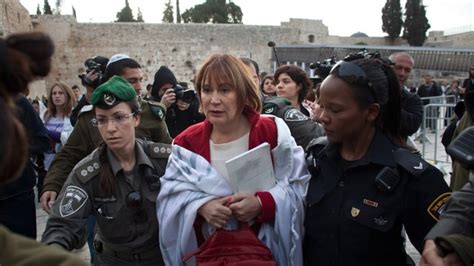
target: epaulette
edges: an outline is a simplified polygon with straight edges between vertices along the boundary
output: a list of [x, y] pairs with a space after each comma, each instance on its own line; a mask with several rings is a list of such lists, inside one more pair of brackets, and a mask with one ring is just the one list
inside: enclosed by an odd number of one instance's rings
[[427, 168], [428, 170], [429, 165], [426, 161], [422, 159], [419, 153], [410, 151], [410, 150], [403, 148], [398, 148], [393, 154], [395, 162], [401, 167], [414, 176], [417, 177], [423, 173]]
[[164, 120], [166, 113], [166, 107], [161, 104], [160, 102], [152, 101], [148, 100], [150, 101], [144, 101], [147, 102], [149, 104], [151, 111], [155, 117], [162, 121]]
[[84, 184], [91, 180], [94, 177], [98, 174], [100, 166], [99, 159], [97, 156], [92, 156], [97, 153], [93, 153], [78, 163], [74, 170], [80, 181]]
[[171, 153], [171, 146], [170, 144], [158, 143], [150, 143], [149, 148], [149, 156], [152, 158], [168, 158]]
[[79, 112], [77, 117], [81, 116], [81, 114], [89, 112], [93, 110], [93, 105], [86, 105], [84, 106], [83, 106]]
[[329, 142], [328, 141], [327, 136], [320, 136], [322, 137], [315, 138], [310, 141], [306, 149], [308, 151], [313, 150], [311, 151], [316, 152], [316, 154], [318, 154], [326, 147]]

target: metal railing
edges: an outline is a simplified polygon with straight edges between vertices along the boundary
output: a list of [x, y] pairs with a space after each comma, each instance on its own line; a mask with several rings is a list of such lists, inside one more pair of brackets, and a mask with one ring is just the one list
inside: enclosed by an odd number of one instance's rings
[[442, 164], [451, 164], [450, 158], [446, 153], [444, 147], [441, 142], [444, 131], [450, 125], [456, 104], [457, 99], [453, 94], [448, 96], [424, 97], [420, 99], [429, 101], [429, 103], [423, 106], [423, 117], [422, 124], [416, 135], [415, 141], [418, 141], [421, 145], [421, 153], [423, 158], [435, 165]]

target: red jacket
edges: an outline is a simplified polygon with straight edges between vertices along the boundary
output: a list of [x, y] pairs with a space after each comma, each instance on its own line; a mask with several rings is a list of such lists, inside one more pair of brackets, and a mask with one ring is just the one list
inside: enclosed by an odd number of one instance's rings
[[[174, 139], [174, 143], [204, 157], [210, 163], [210, 144], [209, 142], [212, 130], [212, 124], [206, 119], [205, 121], [191, 126], [181, 133]], [[251, 108], [245, 107], [243, 112], [249, 121], [251, 127], [249, 137], [249, 150], [265, 142], [270, 144], [271, 149], [275, 148], [277, 144], [277, 129], [275, 121], [268, 117], [263, 117], [257, 112]], [[258, 192], [255, 194], [259, 197], [262, 204], [261, 214], [256, 221], [265, 222], [273, 220], [275, 215], [275, 202], [272, 196], [269, 192], [263, 191], [265, 192]]]

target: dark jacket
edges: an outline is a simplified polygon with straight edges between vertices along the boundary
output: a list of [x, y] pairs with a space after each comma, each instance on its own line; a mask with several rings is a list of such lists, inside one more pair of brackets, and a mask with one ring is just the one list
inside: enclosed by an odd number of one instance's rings
[[[431, 97], [438, 96], [442, 95], [442, 91], [441, 89], [436, 82], [434, 82], [433, 80], [432, 85], [427, 85], [423, 84], [418, 88], [417, 93], [420, 98], [427, 97]], [[423, 101], [423, 105], [426, 105], [430, 103], [430, 101], [429, 99], [424, 99]], [[432, 101], [431, 101], [432, 104], [434, 102]]]
[[423, 105], [420, 97], [416, 94], [408, 92], [406, 89], [402, 89], [401, 94], [401, 112], [400, 135], [406, 140], [407, 137], [415, 133], [421, 125], [423, 116]]
[[[16, 102], [18, 109], [20, 121], [25, 128], [27, 133], [27, 137], [29, 141], [29, 147], [30, 157], [46, 152], [49, 148], [49, 140], [47, 132], [41, 120], [29, 102], [25, 97], [21, 96]], [[0, 200], [10, 198], [32, 190], [36, 183], [36, 174], [34, 170], [32, 162], [29, 159], [20, 177], [13, 182], [0, 186]]]
[[174, 138], [191, 125], [204, 121], [205, 117], [202, 113], [199, 112], [199, 104], [197, 99], [191, 103], [188, 109], [183, 111], [179, 110], [175, 104], [174, 104], [167, 109], [166, 116], [166, 123], [171, 137]]
[[[406, 265], [407, 256], [403, 245], [402, 226], [404, 226], [411, 241], [418, 251], [422, 250], [424, 237], [435, 223], [443, 204], [450, 194], [441, 172], [417, 155], [392, 143], [382, 132], [378, 130], [367, 152], [362, 159], [350, 162], [342, 159], [338, 151], [338, 146], [330, 143], [323, 148], [309, 147], [308, 151], [315, 159], [310, 167], [312, 174], [306, 200], [305, 233], [303, 251], [306, 265], [398, 265]], [[382, 174], [384, 169], [389, 171]]]

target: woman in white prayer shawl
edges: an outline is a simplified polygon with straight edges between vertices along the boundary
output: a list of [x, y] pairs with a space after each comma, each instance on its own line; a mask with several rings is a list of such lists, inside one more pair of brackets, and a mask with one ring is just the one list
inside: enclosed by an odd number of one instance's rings
[[[175, 138], [165, 174], [161, 179], [162, 185], [157, 201], [157, 216], [159, 221], [160, 245], [165, 263], [169, 265], [184, 265], [181, 257], [196, 250], [217, 228], [236, 229], [238, 222], [248, 223], [257, 236], [272, 252], [274, 259], [278, 265], [302, 265], [302, 247], [304, 204], [309, 176], [305, 163], [303, 149], [296, 144], [286, 124], [277, 117], [260, 115], [261, 101], [258, 89], [246, 67], [237, 57], [224, 54], [216, 54], [207, 59], [196, 77], [195, 85], [203, 113], [207, 116], [205, 121], [190, 127]], [[275, 179], [274, 184], [267, 189], [254, 192], [242, 191], [238, 192], [233, 188], [236, 183], [235, 176], [230, 176], [225, 161], [256, 147], [265, 142], [269, 144]], [[191, 260], [185, 265], [195, 265], [195, 261]], [[248, 168], [252, 169], [249, 161]]]

